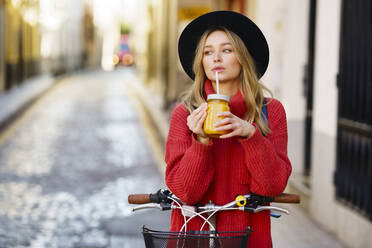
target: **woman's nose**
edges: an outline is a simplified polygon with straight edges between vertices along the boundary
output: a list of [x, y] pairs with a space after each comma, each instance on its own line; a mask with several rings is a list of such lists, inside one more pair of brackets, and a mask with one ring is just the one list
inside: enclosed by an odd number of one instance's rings
[[221, 61], [221, 54], [218, 52], [217, 51], [214, 55], [214, 62], [218, 62]]

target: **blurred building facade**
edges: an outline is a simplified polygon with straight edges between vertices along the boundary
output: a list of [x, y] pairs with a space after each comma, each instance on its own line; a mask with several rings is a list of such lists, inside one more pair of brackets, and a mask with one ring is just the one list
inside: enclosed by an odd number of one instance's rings
[[53, 0], [2, 0], [0, 3], [0, 30], [3, 35], [0, 38], [0, 47], [1, 51], [0, 60], [0, 91], [6, 91], [36, 76], [48, 73], [54, 75], [58, 75], [64, 73], [99, 64], [99, 50], [93, 45], [99, 41], [99, 37], [94, 33], [94, 29], [92, 11], [92, 1], [79, 1], [67, 0], [63, 1]]
[[372, 154], [372, 145], [371, 96], [372, 90], [371, 51], [367, 44], [372, 43], [371, 36], [372, 24], [368, 21], [371, 15], [371, 3], [367, 0], [332, 0], [326, 1], [308, 0], [214, 0], [192, 1], [153, 0], [147, 2], [147, 13], [148, 23], [145, 34], [142, 38], [147, 41], [147, 47], [143, 50], [147, 59], [143, 61], [142, 76], [149, 88], [163, 100], [164, 109], [170, 111], [179, 94], [192, 85], [191, 81], [182, 70], [177, 55], [177, 44], [179, 35], [187, 23], [194, 18], [208, 11], [228, 9], [243, 13], [255, 21], [265, 34], [270, 48], [270, 62], [268, 70], [262, 80], [272, 91], [275, 97], [281, 100], [287, 112], [289, 137], [288, 152], [293, 165], [293, 172], [289, 184], [288, 190], [302, 194], [304, 209], [321, 225], [334, 234], [348, 247], [368, 247], [372, 240]]
[[[5, 42], [4, 38], [0, 38], [0, 92], [2, 92], [4, 90], [5, 86], [5, 46], [4, 42]], [[5, 33], [5, 5], [4, 0], [1, 0], [0, 3], [0, 33], [3, 34]]]

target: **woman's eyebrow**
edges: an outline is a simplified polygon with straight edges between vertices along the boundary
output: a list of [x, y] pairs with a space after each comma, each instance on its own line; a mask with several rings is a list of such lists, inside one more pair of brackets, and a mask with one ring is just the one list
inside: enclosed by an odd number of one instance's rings
[[[233, 45], [229, 42], [227, 42], [219, 44], [222, 46], [227, 45]], [[204, 48], [208, 48], [213, 46], [212, 45], [205, 45]]]

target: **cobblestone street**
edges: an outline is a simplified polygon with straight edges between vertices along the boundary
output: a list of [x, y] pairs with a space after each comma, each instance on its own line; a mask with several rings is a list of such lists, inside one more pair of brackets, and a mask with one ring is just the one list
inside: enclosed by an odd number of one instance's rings
[[135, 192], [153, 192], [163, 186], [161, 177], [156, 166], [134, 107], [127, 94], [123, 72], [117, 71], [109, 73], [94, 71], [64, 78], [30, 108], [22, 117], [0, 136], [0, 247], [144, 247], [139, 228], [145, 223], [138, 222], [138, 217], [156, 226], [167, 222], [168, 218], [162, 213], [155, 215], [149, 212], [132, 214], [127, 201], [127, 194]]

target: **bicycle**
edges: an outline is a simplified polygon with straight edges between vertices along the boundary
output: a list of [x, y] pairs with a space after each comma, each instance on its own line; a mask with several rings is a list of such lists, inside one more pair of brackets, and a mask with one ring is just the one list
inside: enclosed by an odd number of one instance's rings
[[[246, 231], [240, 231], [220, 232], [215, 229], [213, 217], [218, 211], [243, 211], [255, 213], [263, 211], [270, 211], [271, 216], [277, 218], [281, 217], [281, 213], [289, 214], [289, 212], [285, 209], [274, 206], [266, 205], [272, 202], [281, 203], [299, 203], [300, 199], [299, 195], [283, 193], [281, 195], [274, 197], [261, 196], [256, 194], [237, 195], [234, 200], [222, 206], [216, 205], [211, 202], [202, 206], [189, 206], [184, 203], [171, 192], [169, 190], [161, 189], [152, 194], [133, 194], [128, 196], [128, 202], [132, 204], [142, 204], [133, 208], [133, 212], [145, 209], [154, 208], [164, 211], [175, 209], [180, 209], [184, 217], [184, 224], [179, 232], [163, 231], [157, 231], [149, 229], [143, 226], [142, 231], [146, 248], [162, 248], [160, 247], [175, 248], [213, 248], [246, 247], [249, 235], [252, 231], [249, 226]], [[199, 231], [187, 231], [187, 223], [195, 217], [199, 217], [203, 219], [204, 223]], [[202, 231], [205, 224], [209, 225], [211, 231]], [[208, 214], [208, 217], [203, 216], [203, 214]]]

